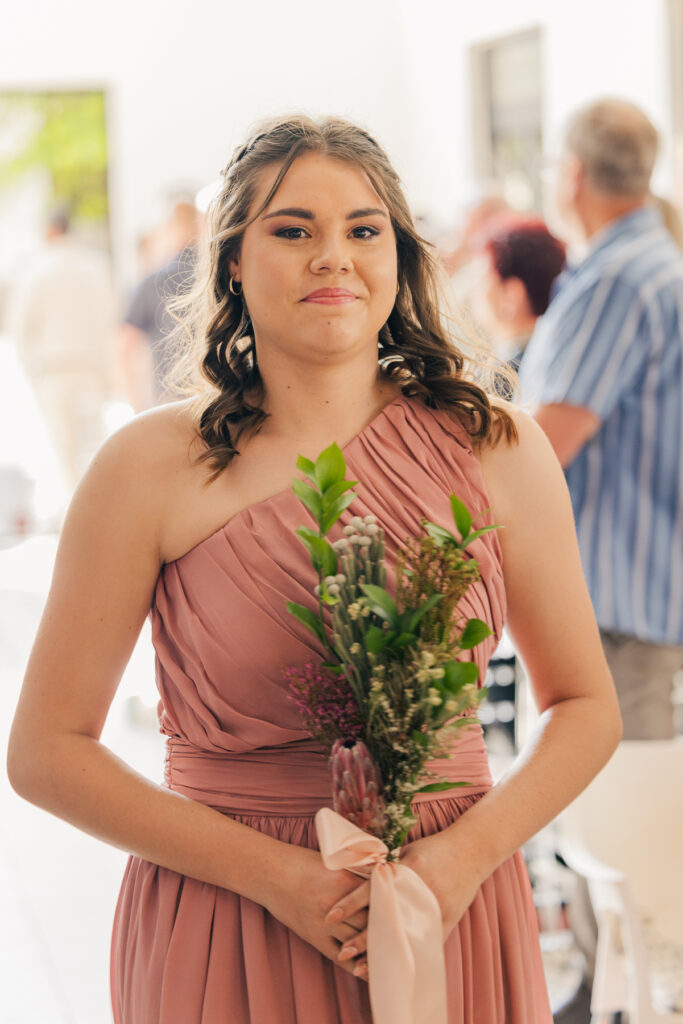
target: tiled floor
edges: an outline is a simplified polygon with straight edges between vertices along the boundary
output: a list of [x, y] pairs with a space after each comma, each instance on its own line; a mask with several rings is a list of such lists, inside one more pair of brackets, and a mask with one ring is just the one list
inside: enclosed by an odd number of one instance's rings
[[[109, 996], [109, 938], [118, 889], [126, 861], [126, 854], [98, 841], [24, 801], [12, 791], [4, 771], [0, 775], [0, 913], [3, 924], [0, 951], [0, 1024], [112, 1024]], [[0, 745], [3, 752], [25, 665], [47, 592], [56, 545], [54, 538], [33, 538], [14, 548], [0, 549]], [[111, 708], [102, 739], [118, 755], [149, 778], [160, 782], [163, 760], [163, 742], [153, 726], [134, 723], [130, 712], [136, 696], [149, 706], [156, 704], [152, 651], [147, 623]], [[553, 1003], [566, 997], [577, 980], [576, 955], [562, 937], [545, 936], [549, 984]]]

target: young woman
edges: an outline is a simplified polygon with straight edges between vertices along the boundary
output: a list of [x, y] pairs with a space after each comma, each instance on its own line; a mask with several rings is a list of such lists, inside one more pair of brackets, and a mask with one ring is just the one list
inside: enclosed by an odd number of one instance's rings
[[[440, 768], [472, 783], [467, 790], [419, 795], [419, 818], [402, 857], [434, 891], [443, 915], [450, 1023], [550, 1024], [532, 897], [519, 847], [575, 797], [605, 763], [620, 738], [620, 718], [581, 569], [564, 476], [543, 433], [526, 414], [490, 401], [445, 333], [436, 301], [437, 270], [411, 219], [395, 172], [374, 139], [347, 121], [296, 117], [263, 125], [231, 161], [212, 211], [206, 251], [187, 321], [203, 386], [198, 396], [144, 413], [104, 443], [78, 488], [64, 525], [49, 598], [30, 659], [12, 731], [8, 765], [13, 788], [25, 798], [131, 854], [121, 888], [112, 937], [112, 997], [116, 1024], [359, 1024], [370, 1021], [366, 953], [368, 883], [347, 872], [326, 870], [317, 849], [313, 815], [331, 802], [325, 757], [300, 727], [281, 668], [325, 655], [285, 609], [286, 600], [310, 601], [314, 580], [307, 554], [293, 533], [303, 514], [290, 486], [298, 453], [313, 457], [335, 440], [341, 445], [360, 496], [343, 518], [373, 512], [386, 530], [388, 563], [423, 516], [449, 524], [451, 491], [505, 528], [484, 534], [472, 548], [483, 577], [468, 593], [466, 612], [488, 620], [498, 636], [505, 621], [525, 663], [541, 714], [536, 734], [505, 778], [492, 788], [480, 729], [466, 733]], [[161, 729], [169, 739], [164, 786], [143, 779], [98, 739], [121, 674], [148, 613], [153, 624]], [[496, 639], [476, 648], [481, 679]]]

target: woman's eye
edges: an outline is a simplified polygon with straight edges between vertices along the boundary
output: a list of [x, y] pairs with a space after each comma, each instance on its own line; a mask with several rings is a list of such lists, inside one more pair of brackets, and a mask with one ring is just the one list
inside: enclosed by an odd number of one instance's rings
[[371, 226], [365, 225], [354, 228], [352, 233], [354, 237], [362, 239], [370, 238], [379, 234], [379, 231]]
[[275, 232], [276, 236], [294, 240], [302, 238], [306, 236], [304, 229], [299, 227], [287, 227], [279, 230]]

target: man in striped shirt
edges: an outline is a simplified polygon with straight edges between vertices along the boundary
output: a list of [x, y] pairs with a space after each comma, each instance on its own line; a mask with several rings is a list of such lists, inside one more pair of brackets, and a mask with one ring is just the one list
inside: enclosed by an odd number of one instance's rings
[[556, 212], [567, 228], [588, 247], [583, 263], [560, 276], [552, 303], [532, 336], [521, 369], [522, 397], [544, 429], [566, 471], [584, 569], [624, 718], [624, 739], [670, 738], [674, 733], [673, 678], [683, 662], [683, 259], [649, 200], [649, 182], [659, 144], [656, 129], [639, 109], [618, 100], [603, 100], [579, 111], [570, 122], [555, 191]]

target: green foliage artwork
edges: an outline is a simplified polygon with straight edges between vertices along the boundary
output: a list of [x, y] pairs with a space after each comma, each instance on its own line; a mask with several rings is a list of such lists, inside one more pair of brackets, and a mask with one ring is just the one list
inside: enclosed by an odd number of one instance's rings
[[44, 92], [6, 92], [0, 92], [0, 123], [2, 130], [0, 140], [0, 190], [6, 189], [37, 169], [41, 169], [50, 175], [52, 189], [51, 202], [68, 204], [75, 220], [83, 222], [107, 222], [109, 213], [107, 179], [108, 156], [107, 151], [105, 97], [102, 91]]

